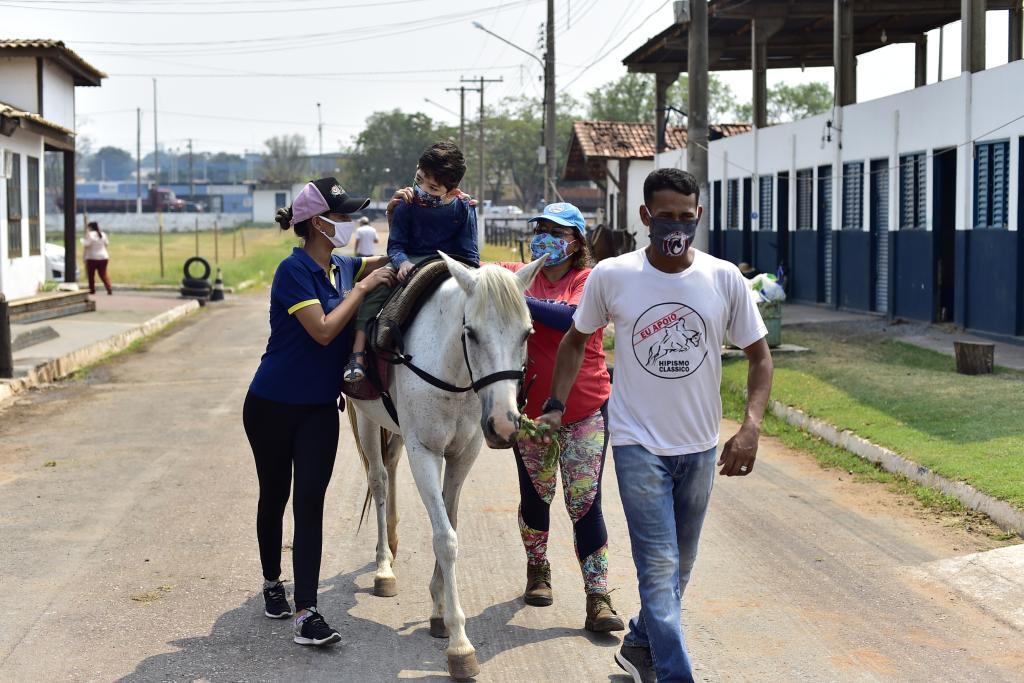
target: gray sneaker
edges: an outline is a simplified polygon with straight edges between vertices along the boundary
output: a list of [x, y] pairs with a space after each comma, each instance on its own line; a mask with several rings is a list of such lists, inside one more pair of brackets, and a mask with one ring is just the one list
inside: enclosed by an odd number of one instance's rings
[[632, 677], [633, 683], [657, 683], [657, 678], [649, 648], [623, 644], [621, 648], [615, 655], [615, 660], [619, 667]]

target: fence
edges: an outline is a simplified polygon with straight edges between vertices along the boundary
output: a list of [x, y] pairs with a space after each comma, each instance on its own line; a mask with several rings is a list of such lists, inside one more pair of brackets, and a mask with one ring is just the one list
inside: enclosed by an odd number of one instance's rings
[[[251, 223], [252, 217], [250, 213], [163, 213], [164, 231], [169, 233], [178, 232], [193, 232], [196, 228], [196, 221], [200, 231], [213, 231], [215, 221], [220, 229], [233, 227], [238, 225]], [[118, 233], [158, 233], [157, 213], [121, 213], [113, 212], [93, 213], [88, 214], [89, 221], [96, 221], [105, 232]], [[46, 229], [48, 233], [58, 233], [63, 231], [64, 213], [46, 213]], [[82, 214], [77, 215], [77, 224], [82, 225]]]

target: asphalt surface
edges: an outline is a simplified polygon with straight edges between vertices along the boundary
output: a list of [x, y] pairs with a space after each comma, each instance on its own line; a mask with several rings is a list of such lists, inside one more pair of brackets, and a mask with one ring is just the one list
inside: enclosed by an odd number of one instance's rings
[[[402, 522], [397, 568], [400, 595], [390, 599], [372, 597], [373, 524], [356, 531], [366, 483], [346, 423], [328, 497], [320, 607], [345, 640], [335, 648], [319, 652], [292, 644], [288, 624], [263, 618], [255, 532], [256, 478], [240, 418], [242, 399], [267, 337], [266, 302], [262, 297], [237, 297], [216, 310], [206, 310], [143, 349], [94, 369], [88, 377], [32, 392], [0, 411], [0, 681], [42, 680], [329, 681], [446, 680], [444, 642], [428, 637], [430, 550], [429, 527], [405, 462], [399, 468]], [[922, 566], [1004, 545], [936, 518], [881, 486], [851, 482], [845, 473], [822, 470], [808, 457], [765, 439], [755, 472], [745, 479], [718, 479], [694, 577], [685, 600], [684, 621], [700, 681], [1024, 681], [1024, 632], [985, 605], [989, 595], [968, 595], [920, 578]], [[584, 595], [562, 503], [554, 505], [551, 556], [554, 569], [555, 606], [530, 608], [520, 602], [525, 562], [516, 524], [517, 483], [510, 451], [482, 453], [465, 488], [460, 516], [460, 585], [468, 632], [482, 665], [480, 681], [626, 681], [611, 659], [619, 638], [584, 633]], [[635, 579], [615, 479], [609, 469], [604, 491], [615, 605], [627, 615], [638, 607]]]

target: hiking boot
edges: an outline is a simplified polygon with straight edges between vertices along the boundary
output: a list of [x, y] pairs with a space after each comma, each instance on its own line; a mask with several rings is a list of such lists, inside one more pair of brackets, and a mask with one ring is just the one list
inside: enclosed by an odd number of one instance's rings
[[657, 678], [649, 648], [623, 644], [619, 651], [615, 655], [615, 660], [619, 667], [632, 677], [633, 683], [657, 683]]
[[365, 368], [362, 361], [365, 360], [365, 352], [353, 352], [344, 369], [343, 376], [343, 380], [347, 383], [353, 384], [362, 381], [365, 377]]
[[293, 613], [288, 601], [283, 583], [279, 581], [274, 585], [263, 589], [263, 594], [265, 602], [265, 616], [274, 619], [281, 619], [292, 616]]
[[310, 607], [305, 614], [296, 619], [294, 625], [294, 642], [303, 645], [321, 646], [335, 643], [341, 641], [341, 635], [327, 624], [315, 607]]
[[596, 632], [607, 632], [624, 630], [624, 623], [612, 606], [610, 595], [606, 593], [587, 594], [585, 630]]
[[523, 596], [524, 601], [527, 605], [536, 606], [550, 606], [553, 602], [551, 586], [551, 575], [550, 564], [546, 563], [539, 565], [527, 564], [527, 586]]

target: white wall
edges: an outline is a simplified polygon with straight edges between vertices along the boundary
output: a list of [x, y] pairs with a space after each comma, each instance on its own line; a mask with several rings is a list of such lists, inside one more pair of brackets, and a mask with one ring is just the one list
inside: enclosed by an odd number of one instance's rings
[[0, 59], [0, 102], [13, 106], [26, 111], [37, 113], [38, 103], [36, 64], [34, 57], [6, 57]]
[[[249, 223], [251, 218], [248, 214], [230, 213], [163, 213], [164, 231], [169, 233], [176, 232], [194, 232], [197, 222], [200, 231], [212, 231], [215, 223], [222, 230]], [[157, 233], [159, 229], [157, 213], [121, 213], [88, 213], [89, 221], [96, 221], [105, 232], [116, 233]], [[55, 213], [46, 215], [46, 228], [51, 232], [63, 231], [64, 213]], [[82, 221], [80, 213], [77, 218], [78, 231], [82, 232]]]
[[276, 193], [283, 192], [285, 195], [285, 206], [289, 205], [293, 199], [293, 195], [290, 189], [280, 189], [276, 190], [264, 189], [258, 189], [253, 192], [252, 199], [253, 213], [252, 220], [256, 222], [266, 223], [267, 222], [274, 222], [277, 208], [275, 202]]
[[[625, 201], [627, 208], [627, 229], [636, 235], [637, 248], [645, 247], [649, 242], [646, 228], [639, 219], [639, 209], [643, 202], [643, 185], [646, 178], [655, 168], [655, 161], [645, 159], [631, 159], [629, 165], [627, 194]], [[609, 179], [607, 183], [609, 197], [615, 195], [615, 206], [618, 207], [621, 196], [614, 183]], [[619, 160], [612, 160], [607, 162], [609, 172], [617, 179], [619, 172]], [[609, 212], [610, 202], [605, 205], [606, 221], [612, 223], [617, 220], [618, 208], [611, 218]]]
[[[974, 141], [1010, 139], [1010, 155], [1008, 219], [1011, 231], [1017, 228], [1019, 136], [1024, 135], [1024, 119], [1007, 123], [1024, 113], [1024, 61], [1018, 61], [972, 75], [965, 75], [895, 95], [845, 107], [837, 119], [832, 112], [709, 143], [709, 187], [717, 180], [722, 180], [724, 213], [726, 180], [790, 171], [789, 229], [796, 227], [795, 171], [828, 164], [833, 166], [833, 229], [840, 229], [842, 184], [838, 181], [842, 163], [889, 158], [890, 188], [890, 229], [897, 229], [899, 155], [923, 151], [928, 153], [958, 145], [957, 229], [972, 228]], [[658, 167], [685, 167], [685, 151], [675, 150], [658, 155]], [[927, 166], [927, 225], [932, 228], [933, 168], [929, 160]], [[752, 182], [752, 210], [758, 210], [757, 181]], [[824, 140], [827, 120], [834, 120], [830, 141]], [[867, 202], [868, 184], [865, 175], [864, 194]], [[868, 223], [865, 203], [864, 222]]]
[[45, 59], [43, 74], [43, 110], [42, 115], [46, 119], [71, 130], [75, 130], [75, 98], [73, 77], [60, 67]]
[[[19, 129], [10, 137], [0, 137], [0, 150], [7, 149], [20, 155], [21, 193], [22, 216], [21, 223], [21, 240], [23, 257], [10, 259], [8, 252], [8, 237], [6, 179], [0, 179], [0, 290], [9, 299], [22, 298], [36, 294], [40, 285], [45, 279], [45, 258], [41, 255], [29, 256], [28, 195], [28, 156], [36, 157], [39, 161], [40, 213], [39, 231], [43, 230], [46, 219], [43, 197], [43, 174], [44, 162], [42, 137]], [[40, 246], [44, 242], [40, 235]]]

